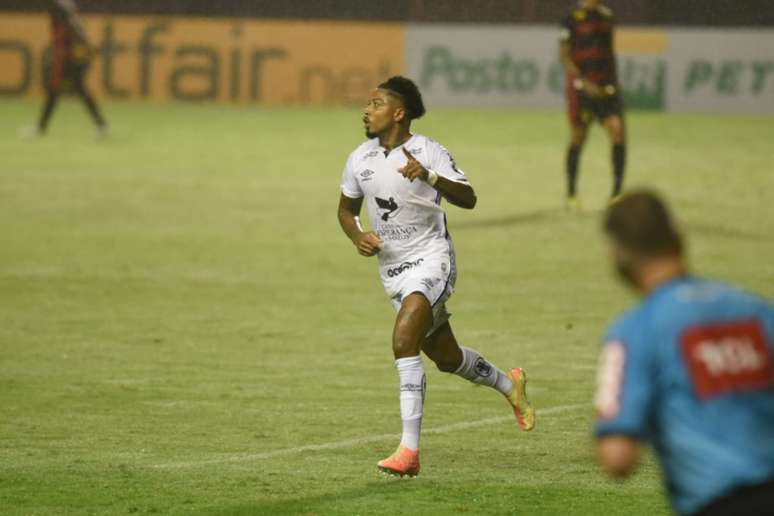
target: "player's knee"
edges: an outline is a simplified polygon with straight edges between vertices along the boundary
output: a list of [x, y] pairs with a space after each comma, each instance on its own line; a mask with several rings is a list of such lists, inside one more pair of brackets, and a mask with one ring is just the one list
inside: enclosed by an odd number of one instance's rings
[[582, 129], [577, 128], [573, 130], [571, 137], [571, 146], [577, 148], [581, 147], [585, 140], [586, 136], [586, 132]]
[[446, 373], [454, 373], [458, 368], [460, 364], [446, 357], [434, 358], [434, 362], [439, 371]]
[[409, 332], [396, 331], [393, 337], [393, 351], [396, 358], [419, 355], [419, 340]]
[[611, 139], [614, 144], [621, 144], [625, 143], [625, 127], [622, 120], [619, 118], [612, 117], [614, 118], [609, 119], [606, 125]]
[[396, 357], [413, 356], [419, 354], [420, 344], [420, 338], [409, 318], [403, 317], [396, 324], [393, 336], [393, 351]]

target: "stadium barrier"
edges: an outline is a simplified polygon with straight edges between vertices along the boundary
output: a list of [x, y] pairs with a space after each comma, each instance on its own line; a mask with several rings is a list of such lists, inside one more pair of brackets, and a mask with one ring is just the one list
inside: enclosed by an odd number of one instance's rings
[[[335, 21], [292, 21], [247, 19], [85, 15], [86, 30], [98, 50], [88, 82], [99, 96], [117, 99], [215, 101], [236, 103], [342, 105], [361, 103], [372, 85], [391, 74], [406, 73], [419, 81], [429, 105], [480, 106], [549, 109], [562, 109], [565, 77], [557, 58], [557, 29], [553, 27], [411, 24]], [[638, 110], [774, 113], [774, 29], [650, 29], [623, 27], [617, 33], [620, 79], [628, 106]], [[48, 18], [39, 14], [4, 14], [0, 19], [0, 95], [39, 95], [42, 91], [43, 68], [49, 43]]]
[[[404, 30], [399, 24], [364, 23], [330, 21], [320, 22], [127, 16], [113, 17], [90, 15], [83, 17], [86, 30], [99, 53], [93, 61], [88, 83], [99, 96], [117, 99], [181, 100], [279, 104], [345, 104], [360, 103], [375, 82], [404, 69]], [[0, 94], [37, 95], [42, 93], [43, 65], [50, 42], [48, 18], [44, 15], [13, 14], [0, 16]]]

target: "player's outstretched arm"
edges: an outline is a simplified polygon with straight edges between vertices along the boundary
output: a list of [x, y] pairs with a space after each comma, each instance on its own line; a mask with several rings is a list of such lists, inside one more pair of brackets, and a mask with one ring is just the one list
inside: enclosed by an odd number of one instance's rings
[[473, 209], [477, 202], [477, 197], [474, 190], [470, 184], [453, 181], [439, 175], [434, 186], [448, 202], [458, 207], [465, 209]]
[[342, 194], [340, 200], [338, 210], [338, 216], [339, 222], [343, 230], [357, 248], [359, 254], [368, 257], [373, 256], [378, 252], [382, 245], [382, 241], [375, 233], [362, 231], [357, 219], [361, 210], [363, 198], [356, 199], [350, 198]]
[[474, 191], [470, 184], [453, 181], [436, 174], [431, 178], [431, 173], [403, 147], [403, 151], [408, 160], [407, 165], [397, 171], [412, 182], [416, 179], [420, 179], [430, 184], [448, 201], [455, 206], [466, 209], [473, 209], [478, 201]]

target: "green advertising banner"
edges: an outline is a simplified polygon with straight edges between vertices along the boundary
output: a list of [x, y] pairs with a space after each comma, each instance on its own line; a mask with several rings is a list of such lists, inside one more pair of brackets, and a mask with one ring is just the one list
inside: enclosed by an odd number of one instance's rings
[[[774, 113], [774, 30], [673, 30], [624, 28], [616, 32], [619, 79], [629, 109], [684, 111]], [[553, 27], [442, 25], [410, 25], [407, 32], [406, 63], [408, 73], [419, 80], [428, 102], [436, 105], [481, 106], [547, 109], [560, 109], [564, 103], [565, 74], [558, 60], [558, 29]]]

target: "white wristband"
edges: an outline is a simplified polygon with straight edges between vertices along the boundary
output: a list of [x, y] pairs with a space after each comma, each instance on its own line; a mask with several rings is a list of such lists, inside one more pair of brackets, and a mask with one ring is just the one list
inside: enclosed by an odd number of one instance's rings
[[428, 169], [428, 175], [426, 181], [430, 186], [435, 186], [437, 182], [439, 177], [437, 173], [430, 169]]

